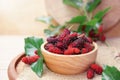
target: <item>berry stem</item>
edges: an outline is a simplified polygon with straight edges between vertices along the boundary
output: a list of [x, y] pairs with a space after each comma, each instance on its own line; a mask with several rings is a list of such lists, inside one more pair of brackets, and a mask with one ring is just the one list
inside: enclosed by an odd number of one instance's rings
[[70, 25], [68, 29], [71, 30], [74, 25], [71, 25], [71, 27]]
[[[90, 21], [91, 19], [88, 12], [87, 13], [86, 6], [87, 4], [88, 3], [84, 2], [82, 7], [81, 7], [83, 11], [83, 12], [87, 18], [87, 21]], [[80, 8], [79, 10], [81, 10]]]
[[110, 46], [107, 41], [107, 40], [104, 42], [107, 47], [111, 47]]

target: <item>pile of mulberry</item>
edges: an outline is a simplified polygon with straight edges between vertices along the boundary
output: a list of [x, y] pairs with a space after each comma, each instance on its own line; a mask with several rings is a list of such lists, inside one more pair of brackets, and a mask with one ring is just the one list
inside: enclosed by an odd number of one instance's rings
[[64, 29], [62, 33], [59, 35], [51, 36], [47, 38], [47, 42], [44, 47], [46, 47], [44, 48], [50, 52], [57, 54], [72, 55], [85, 54], [93, 50], [94, 48], [92, 39], [88, 37], [84, 34], [80, 34], [75, 32], [70, 32], [70, 30], [66, 29]]

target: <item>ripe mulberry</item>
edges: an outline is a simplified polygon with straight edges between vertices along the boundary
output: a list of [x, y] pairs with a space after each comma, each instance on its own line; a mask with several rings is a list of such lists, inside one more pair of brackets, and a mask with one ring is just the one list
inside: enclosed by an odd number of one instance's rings
[[72, 47], [80, 48], [81, 49], [83, 47], [84, 41], [80, 36], [79, 38], [72, 42], [70, 45]]
[[29, 64], [29, 65], [35, 62], [39, 59], [39, 56], [37, 55], [33, 55], [35, 56], [26, 56], [22, 58], [22, 62], [26, 63], [24, 64]]
[[105, 42], [106, 38], [104, 35], [100, 35], [99, 39], [101, 40], [99, 41]]
[[71, 42], [72, 42], [77, 39], [77, 33], [73, 33], [67, 36], [63, 39], [63, 45], [64, 43], [66, 48]]
[[50, 47], [48, 50], [48, 51], [59, 54], [62, 54], [64, 52], [62, 50], [56, 47]]
[[102, 33], [103, 31], [103, 26], [101, 24], [98, 29], [98, 33]]
[[88, 79], [92, 79], [94, 76], [94, 71], [92, 69], [88, 69], [87, 73], [87, 77]]
[[59, 40], [58, 39], [56, 36], [52, 36], [48, 38], [47, 37], [47, 42], [50, 43], [55, 43]]
[[86, 48], [82, 48], [81, 54], [82, 53], [83, 54], [88, 52], [88, 50]]
[[68, 49], [64, 51], [65, 56], [66, 55], [79, 54], [80, 52], [81, 51], [77, 48], [68, 48]]
[[64, 29], [64, 31], [58, 36], [58, 40], [62, 42], [62, 41], [66, 36], [70, 34], [70, 30], [66, 29]]
[[61, 49], [64, 49], [64, 44], [62, 42], [58, 42], [54, 45], [57, 47]]
[[46, 51], [47, 50], [51, 47], [53, 47], [55, 46], [51, 43], [47, 43], [45, 46]]
[[97, 74], [101, 75], [103, 71], [102, 67], [96, 64], [93, 64], [89, 67], [92, 69], [97, 73], [95, 74]]

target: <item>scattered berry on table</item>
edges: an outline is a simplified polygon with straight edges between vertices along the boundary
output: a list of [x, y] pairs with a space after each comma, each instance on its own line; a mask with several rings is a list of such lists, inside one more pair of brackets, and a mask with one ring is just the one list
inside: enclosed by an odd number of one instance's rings
[[87, 73], [87, 77], [88, 79], [92, 79], [94, 76], [94, 71], [92, 69], [88, 69]]
[[97, 73], [95, 74], [97, 74], [101, 75], [103, 71], [102, 67], [96, 64], [93, 64], [89, 67], [92, 69]]
[[87, 77], [88, 79], [92, 79], [94, 77], [95, 73], [99, 75], [101, 75], [103, 71], [102, 67], [97, 64], [94, 63], [93, 65], [92, 63], [87, 71]]

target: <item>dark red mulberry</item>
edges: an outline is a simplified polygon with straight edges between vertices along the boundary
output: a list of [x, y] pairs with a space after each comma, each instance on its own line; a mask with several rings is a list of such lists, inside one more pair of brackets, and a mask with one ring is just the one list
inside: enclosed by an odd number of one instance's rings
[[88, 52], [88, 50], [86, 48], [82, 48], [81, 54], [82, 53], [83, 54]]
[[55, 46], [51, 43], [47, 43], [45, 46], [46, 51], [47, 50], [51, 47], [53, 47]]
[[104, 35], [100, 35], [99, 39], [101, 40], [99, 41], [105, 42], [106, 38]]
[[93, 43], [93, 40], [89, 37], [87, 37], [87, 42], [92, 43]]
[[33, 52], [37, 55], [38, 55], [38, 51], [36, 50]]
[[86, 42], [85, 44], [84, 42], [84, 46], [88, 51], [88, 52], [92, 51], [94, 47], [93, 45]]
[[81, 49], [82, 48], [84, 43], [84, 39], [81, 37], [79, 37], [79, 38], [72, 42], [70, 45], [72, 47], [80, 48]]
[[77, 48], [68, 48], [68, 49], [64, 51], [65, 56], [66, 55], [79, 54], [80, 52], [81, 51]]
[[58, 40], [59, 39], [55, 36], [50, 36], [52, 37], [48, 37], [47, 40], [48, 43], [56, 43]]
[[35, 56], [26, 56], [22, 58], [22, 62], [26, 63], [24, 64], [29, 64], [29, 65], [35, 62], [39, 59], [39, 56], [37, 55], [33, 55]]
[[89, 37], [93, 38], [95, 35], [95, 30], [92, 29], [89, 33]]
[[62, 54], [64, 52], [62, 50], [56, 47], [50, 47], [48, 50], [48, 51], [59, 54]]
[[88, 79], [92, 79], [94, 76], [94, 71], [92, 69], [88, 69], [87, 73], [87, 77]]
[[62, 42], [58, 42], [54, 45], [57, 47], [61, 49], [64, 49], [64, 44]]
[[61, 41], [68, 35], [70, 34], [70, 30], [66, 29], [64, 29], [64, 31], [58, 36], [58, 40]]
[[97, 73], [95, 74], [97, 74], [101, 75], [103, 71], [102, 67], [96, 64], [93, 64], [89, 67], [92, 69]]
[[73, 33], [67, 36], [63, 39], [63, 45], [64, 43], [66, 48], [72, 41], [73, 41], [77, 39], [78, 34], [77, 33]]
[[102, 33], [103, 31], [103, 26], [101, 24], [98, 29], [98, 33]]

